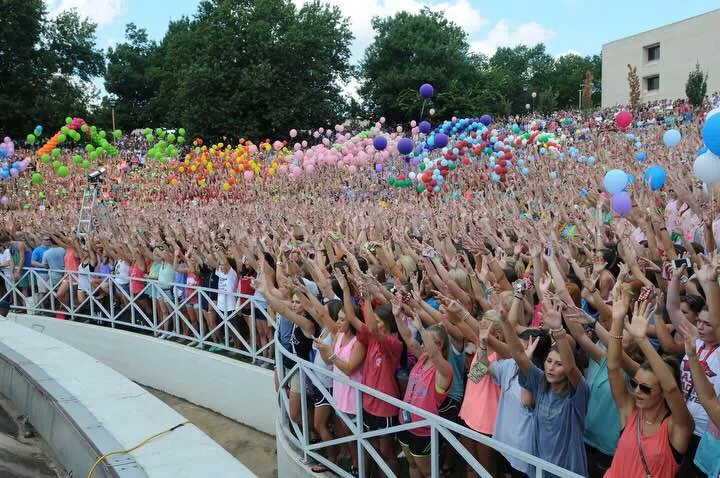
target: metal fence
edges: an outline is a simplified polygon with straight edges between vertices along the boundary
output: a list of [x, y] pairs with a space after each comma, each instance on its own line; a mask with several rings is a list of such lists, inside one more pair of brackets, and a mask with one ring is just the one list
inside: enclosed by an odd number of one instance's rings
[[[55, 316], [76, 321], [89, 321], [110, 326], [138, 331], [165, 339], [179, 339], [196, 347], [242, 355], [254, 363], [273, 365], [274, 361], [274, 337], [271, 332], [267, 338], [259, 337], [257, 322], [264, 319], [274, 329], [275, 321], [253, 296], [235, 293], [227, 293], [208, 288], [175, 283], [170, 284], [148, 279], [132, 278], [127, 283], [116, 276], [96, 273], [32, 268], [25, 268], [17, 279], [3, 275], [6, 291], [0, 298], [9, 303], [11, 307], [34, 314]], [[230, 311], [218, 306], [217, 295], [225, 295], [234, 306]], [[141, 289], [131, 293], [130, 282], [141, 284]], [[79, 283], [86, 284], [79, 288]]]
[[[431, 431], [431, 462], [432, 478], [440, 477], [440, 462], [441, 438], [482, 478], [491, 476], [459, 440], [464, 436], [534, 466], [538, 478], [548, 473], [561, 478], [580, 478], [576, 474], [416, 407], [319, 366], [299, 358], [280, 344], [275, 333], [267, 340], [260, 340], [256, 328], [257, 320], [265, 320], [274, 331], [275, 322], [265, 309], [264, 302], [245, 294], [227, 293], [236, 303], [232, 311], [218, 306], [217, 295], [226, 293], [204, 287], [162, 283], [154, 280], [135, 278], [129, 280], [142, 284], [142, 289], [131, 294], [127, 284], [112, 275], [72, 271], [26, 268], [18, 279], [5, 277], [6, 292], [0, 298], [15, 308], [34, 314], [42, 314], [142, 332], [166, 339], [175, 338], [190, 341], [193, 346], [239, 354], [258, 364], [276, 364], [280, 391], [279, 396], [282, 431], [307, 462], [314, 460], [324, 465], [340, 476], [350, 478], [355, 476], [324, 457], [322, 450], [347, 444], [357, 453], [360, 478], [369, 477], [365, 459], [366, 453], [387, 477], [397, 477], [373, 446], [372, 439], [422, 427], [429, 427]], [[310, 439], [309, 388], [311, 384], [322, 394], [351, 432], [348, 436], [312, 443]], [[369, 394], [402, 410], [422, 417], [421, 421], [394, 426], [384, 430], [364, 431], [362, 404], [363, 394]], [[357, 414], [353, 417], [337, 410], [337, 404], [330, 391], [322, 383], [321, 377], [345, 384], [354, 389]], [[290, 404], [286, 390], [294, 374], [300, 374], [301, 424], [290, 421]], [[78, 282], [89, 279], [90, 287], [78, 295]], [[214, 325], [209, 325], [203, 318], [203, 310], [216, 317]], [[282, 357], [290, 358], [296, 364], [286, 371]], [[247, 326], [241, 334], [243, 320]]]

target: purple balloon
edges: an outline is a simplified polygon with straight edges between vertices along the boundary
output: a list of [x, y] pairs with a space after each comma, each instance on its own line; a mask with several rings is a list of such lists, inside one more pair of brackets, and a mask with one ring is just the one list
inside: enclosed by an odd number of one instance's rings
[[419, 131], [424, 134], [428, 134], [430, 132], [431, 128], [431, 124], [427, 121], [423, 121], [417, 126], [419, 127]]
[[381, 163], [379, 163], [375, 165], [375, 171], [378, 173], [382, 172], [383, 168], [383, 164]]
[[422, 160], [418, 157], [412, 157], [411, 161], [414, 166], [418, 166], [421, 161]]
[[401, 138], [397, 143], [397, 148], [398, 152], [405, 155], [410, 154], [413, 150], [414, 146], [412, 140], [408, 138]]
[[373, 145], [376, 150], [380, 151], [384, 150], [387, 146], [387, 139], [383, 136], [376, 136], [373, 141]]
[[427, 99], [433, 96], [434, 92], [433, 86], [429, 84], [425, 83], [426, 84], [421, 85], [419, 89], [419, 92], [422, 98]]
[[632, 208], [632, 200], [629, 194], [625, 191], [621, 191], [612, 195], [611, 205], [614, 211], [620, 215], [624, 215], [630, 212]]
[[448, 145], [449, 139], [447, 135], [443, 133], [439, 133], [435, 135], [435, 146], [439, 148], [442, 148]]
[[480, 117], [480, 122], [487, 126], [491, 124], [492, 120], [491, 116], [489, 114], [485, 114]]
[[10, 175], [13, 177], [17, 177], [19, 174], [19, 170], [15, 168], [11, 168], [10, 171]]

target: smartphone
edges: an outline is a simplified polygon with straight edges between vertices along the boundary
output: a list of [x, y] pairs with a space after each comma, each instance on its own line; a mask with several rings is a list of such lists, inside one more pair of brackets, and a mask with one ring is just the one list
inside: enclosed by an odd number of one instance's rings
[[544, 252], [545, 256], [547, 256], [549, 257], [553, 255], [553, 250], [552, 246], [548, 245], [545, 248]]
[[688, 257], [683, 259], [676, 259], [672, 261], [672, 267], [676, 270], [684, 266], [687, 266], [686, 273], [688, 277], [692, 276], [694, 273], [691, 263]]

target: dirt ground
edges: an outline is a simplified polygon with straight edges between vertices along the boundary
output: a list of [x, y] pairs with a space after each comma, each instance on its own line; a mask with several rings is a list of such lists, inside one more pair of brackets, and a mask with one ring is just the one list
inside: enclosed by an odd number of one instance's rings
[[26, 439], [18, 437], [20, 427], [16, 419], [19, 415], [18, 410], [4, 397], [0, 395], [0, 478], [59, 478], [61, 466], [56, 463], [47, 445], [39, 438]]
[[[277, 478], [276, 442], [274, 437], [267, 435], [252, 428], [245, 426], [223, 416], [174, 396], [148, 387], [143, 387], [189, 420], [213, 439], [227, 451], [234, 456], [260, 478]], [[0, 478], [4, 478], [1, 473]]]

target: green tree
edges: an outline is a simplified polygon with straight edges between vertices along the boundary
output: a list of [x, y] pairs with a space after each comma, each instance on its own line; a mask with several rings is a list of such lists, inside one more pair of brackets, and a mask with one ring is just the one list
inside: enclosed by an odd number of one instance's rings
[[708, 75], [702, 71], [698, 62], [693, 70], [689, 73], [685, 89], [686, 95], [692, 105], [696, 108], [701, 107], [705, 99], [707, 91], [707, 81]]
[[372, 19], [375, 39], [367, 49], [360, 67], [361, 86], [359, 90], [370, 113], [377, 117], [383, 114], [390, 123], [406, 122], [419, 117], [422, 101], [418, 93], [419, 86], [424, 83], [432, 84], [437, 93], [426, 105], [425, 112], [431, 107], [435, 108], [438, 117], [446, 117], [453, 114], [464, 115], [472, 113], [472, 101], [467, 97], [478, 76], [468, 54], [469, 47], [463, 29], [441, 15], [426, 8], [417, 14], [402, 12], [392, 17]]
[[558, 92], [558, 107], [565, 109], [570, 108], [577, 108], [579, 92], [584, 86], [584, 79], [588, 71], [592, 72], [593, 80], [593, 84], [591, 87], [591, 103], [589, 104], [583, 99], [583, 107], [588, 107], [599, 104], [599, 97], [601, 74], [601, 59], [598, 55], [582, 57], [574, 54], [568, 54], [560, 57], [555, 60], [555, 71], [553, 77], [553, 88]]
[[60, 125], [66, 116], [86, 116], [90, 97], [88, 93], [88, 81], [103, 74], [104, 68], [102, 52], [95, 45], [95, 24], [82, 20], [75, 10], [64, 12], [52, 19], [48, 17], [43, 0], [4, 0], [0, 19], [0, 112], [0, 131], [13, 137], [23, 137], [39, 123], [50, 129]]
[[542, 113], [547, 114], [557, 110], [558, 106], [558, 93], [554, 90], [552, 86], [548, 86], [548, 87], [539, 93], [537, 99], [536, 110]]

